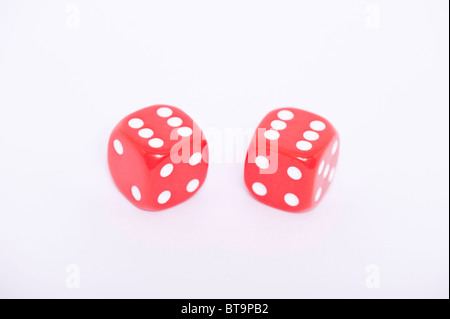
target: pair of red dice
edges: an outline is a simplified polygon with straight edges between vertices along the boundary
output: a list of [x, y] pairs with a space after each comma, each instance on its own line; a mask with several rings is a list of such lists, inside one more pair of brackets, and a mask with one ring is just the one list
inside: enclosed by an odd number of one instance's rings
[[[118, 123], [111, 134], [108, 149], [108, 161], [111, 174], [117, 186], [124, 196], [139, 208], [147, 210], [160, 210], [174, 206], [190, 198], [202, 185], [206, 177], [208, 168], [208, 144], [198, 125], [185, 113], [176, 107], [164, 105], [154, 105], [131, 114]], [[329, 121], [315, 114], [294, 108], [281, 108], [268, 113], [258, 126], [248, 149], [244, 172], [245, 183], [252, 195], [261, 202], [279, 209], [292, 212], [300, 212], [313, 208], [326, 193], [335, 173], [339, 150], [339, 138], [337, 132]]]

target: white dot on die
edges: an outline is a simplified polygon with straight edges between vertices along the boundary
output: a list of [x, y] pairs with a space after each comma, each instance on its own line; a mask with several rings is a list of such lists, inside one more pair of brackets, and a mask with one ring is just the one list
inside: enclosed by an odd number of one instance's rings
[[322, 161], [319, 167], [318, 174], [319, 175], [321, 175], [323, 171], [325, 165], [325, 161]]
[[162, 167], [161, 171], [160, 172], [161, 177], [165, 177], [169, 176], [172, 172], [174, 168], [174, 166], [173, 165], [169, 163]]
[[144, 128], [144, 129], [139, 130], [138, 135], [143, 138], [151, 138], [149, 137], [153, 136], [153, 132], [152, 130], [148, 128]]
[[324, 172], [323, 177], [326, 178], [328, 174], [330, 169], [330, 165], [328, 164], [325, 169]]
[[157, 110], [157, 114], [161, 117], [165, 117], [164, 118], [171, 116], [173, 113], [173, 112], [170, 108], [164, 107], [162, 107]]
[[182, 125], [183, 122], [181, 118], [177, 117], [172, 117], [168, 119], [167, 122], [168, 125], [173, 127], [177, 127], [181, 125]]
[[129, 120], [128, 125], [132, 128], [136, 129], [141, 128], [144, 124], [144, 123], [141, 119], [137, 118], [134, 118]]
[[200, 152], [196, 152], [198, 153], [195, 153], [191, 156], [189, 160], [189, 164], [192, 166], [194, 166], [200, 163], [202, 158], [202, 154]]
[[114, 148], [117, 153], [117, 154], [122, 155], [123, 153], [123, 147], [122, 143], [118, 140], [116, 140], [118, 139], [114, 140], [113, 144]]
[[299, 200], [297, 196], [291, 193], [287, 193], [286, 195], [285, 193], [284, 199], [287, 205], [294, 207], [298, 205], [299, 204]]
[[158, 148], [163, 146], [164, 144], [163, 140], [162, 140], [158, 138], [154, 138], [148, 141], [150, 142], [148, 142], [149, 146], [150, 146], [154, 148]]
[[329, 175], [328, 181], [331, 182], [334, 176], [335, 170], [335, 168], [332, 168]]
[[275, 120], [271, 122], [271, 127], [276, 130], [282, 130], [286, 128], [287, 126], [288, 125], [284, 122], [279, 120]]
[[132, 186], [131, 189], [132, 194], [136, 201], [140, 201], [141, 199], [141, 195], [140, 191], [137, 186]]
[[300, 180], [302, 176], [301, 170], [296, 167], [292, 166], [288, 168], [287, 172], [289, 177], [295, 180]]
[[283, 110], [279, 111], [277, 115], [279, 119], [284, 120], [291, 120], [294, 116], [294, 115], [291, 111], [287, 110]]
[[187, 137], [191, 135], [192, 133], [192, 129], [188, 127], [182, 127], [177, 130], [178, 135], [182, 136], [183, 137]]
[[306, 151], [310, 150], [312, 148], [312, 144], [310, 142], [306, 141], [305, 141], [301, 140], [303, 141], [298, 141], [296, 145], [296, 146], [299, 150]]
[[279, 138], [280, 137], [280, 133], [276, 132], [278, 131], [272, 130], [268, 130], [264, 132], [264, 135], [266, 139], [271, 140], [275, 140]]
[[317, 192], [315, 198], [316, 203], [319, 199], [320, 199], [322, 191], [322, 188], [320, 187]]
[[193, 192], [198, 188], [199, 184], [199, 180], [198, 179], [194, 179], [192, 180], [188, 183], [186, 188], [187, 192]]
[[257, 156], [255, 160], [255, 164], [261, 169], [267, 169], [269, 166], [269, 161], [266, 157], [262, 156]]
[[321, 131], [325, 129], [326, 127], [326, 126], [323, 122], [316, 120], [317, 121], [312, 121], [310, 124], [311, 129], [315, 130], [316, 131]]
[[252, 189], [256, 195], [257, 194], [259, 196], [263, 196], [267, 194], [267, 189], [262, 183], [256, 182], [252, 185]]
[[169, 200], [171, 196], [171, 192], [167, 190], [165, 191], [164, 191], [159, 195], [157, 200], [159, 204], [164, 204]]
[[333, 156], [336, 152], [338, 148], [338, 141], [334, 141], [336, 142], [333, 144], [332, 150], [332, 154]]
[[303, 137], [307, 140], [311, 141], [315, 141], [315, 140], [319, 139], [319, 134], [317, 132], [311, 131], [306, 131], [305, 133], [304, 131]]

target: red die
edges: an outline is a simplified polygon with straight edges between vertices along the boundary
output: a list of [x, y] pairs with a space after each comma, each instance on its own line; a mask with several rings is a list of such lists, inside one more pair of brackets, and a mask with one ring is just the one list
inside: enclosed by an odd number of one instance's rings
[[199, 188], [205, 180], [208, 167], [208, 146], [199, 127], [186, 113], [175, 107], [163, 105], [155, 105], [136, 112], [126, 117], [116, 126], [111, 134], [108, 147], [108, 161], [111, 174], [119, 190], [137, 207], [148, 210], [158, 210], [168, 208], [184, 201], [191, 197]]
[[327, 191], [334, 175], [338, 157], [339, 139], [337, 132], [327, 120], [315, 114], [294, 108], [282, 108], [270, 112], [260, 123], [249, 147], [244, 172], [246, 185], [255, 198], [270, 206], [287, 211], [296, 212], [307, 210], [315, 206]]

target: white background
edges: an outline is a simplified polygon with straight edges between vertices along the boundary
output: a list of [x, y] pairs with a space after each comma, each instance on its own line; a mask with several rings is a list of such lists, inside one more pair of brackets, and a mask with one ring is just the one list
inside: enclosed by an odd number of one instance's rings
[[[152, 297], [314, 298], [319, 297], [396, 298], [449, 297], [449, 139], [449, 82], [448, 1], [142, 1], [10, 1], [0, 1], [0, 297]], [[124, 116], [143, 107], [160, 103], [178, 106], [195, 119], [205, 130], [254, 129], [265, 114], [276, 107], [291, 106], [313, 111], [329, 119], [340, 132], [342, 144], [340, 162], [333, 186], [316, 209], [304, 214], [289, 214], [266, 206], [253, 199], [243, 185], [243, 159], [229, 163], [220, 160], [211, 163], [207, 179], [201, 190], [189, 201], [163, 212], [144, 212], [134, 207], [118, 192], [110, 177], [106, 160], [107, 141], [112, 128]], [[227, 150], [220, 138], [210, 138], [211, 152]]]

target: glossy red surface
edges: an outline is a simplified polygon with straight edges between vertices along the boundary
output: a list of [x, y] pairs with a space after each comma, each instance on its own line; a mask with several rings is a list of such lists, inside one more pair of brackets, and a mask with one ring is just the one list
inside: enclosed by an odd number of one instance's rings
[[299, 212], [308, 210], [317, 205], [326, 193], [332, 181], [336, 168], [339, 152], [339, 137], [336, 130], [329, 121], [315, 114], [295, 108], [280, 108], [267, 114], [258, 126], [247, 153], [244, 172], [244, 177], [247, 188], [256, 199], [267, 205], [290, 212]]
[[108, 161], [110, 172], [117, 187], [128, 200], [141, 209], [150, 210], [160, 210], [174, 206], [190, 198], [202, 185], [207, 175], [208, 163], [208, 145], [198, 125], [185, 113], [176, 107], [164, 105], [156, 105], [142, 109], [127, 116], [118, 123], [111, 133], [108, 146]]

